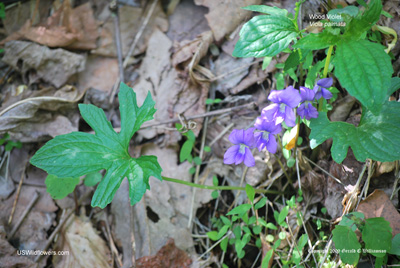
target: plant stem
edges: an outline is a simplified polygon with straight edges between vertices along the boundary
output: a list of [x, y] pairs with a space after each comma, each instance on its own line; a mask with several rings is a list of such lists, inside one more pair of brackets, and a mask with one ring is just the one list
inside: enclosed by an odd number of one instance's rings
[[[333, 45], [331, 45], [328, 50], [328, 52], [325, 60], [325, 64], [323, 72], [323, 77], [321, 78], [326, 78], [327, 76], [328, 71], [331, 57], [333, 49]], [[323, 102], [323, 98], [320, 98], [318, 104], [318, 111], [320, 111], [322, 110]]]
[[323, 78], [326, 78], [327, 76], [329, 66], [332, 53], [333, 49], [333, 45], [331, 45], [328, 50], [328, 51], [325, 63], [323, 74]]
[[[176, 183], [181, 184], [188, 186], [202, 189], [213, 190], [238, 190], [245, 191], [245, 187], [229, 186], [213, 186], [203, 185], [177, 179], [162, 176], [163, 180]], [[258, 189], [254, 189], [256, 193], [263, 193], [278, 194], [282, 194], [282, 192], [273, 190]]]

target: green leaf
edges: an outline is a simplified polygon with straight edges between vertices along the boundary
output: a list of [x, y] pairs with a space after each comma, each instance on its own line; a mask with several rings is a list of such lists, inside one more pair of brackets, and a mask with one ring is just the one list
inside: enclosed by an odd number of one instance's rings
[[243, 204], [241, 205], [240, 205], [236, 207], [227, 213], [227, 215], [234, 215], [238, 214], [240, 215], [245, 213], [249, 210], [251, 209], [252, 205], [250, 204]]
[[193, 159], [196, 165], [201, 165], [202, 163], [202, 161], [200, 157], [194, 157], [194, 159]]
[[255, 194], [255, 190], [251, 185], [247, 184], [246, 183], [245, 189], [247, 196], [252, 203], [254, 200]]
[[162, 181], [161, 173], [162, 169], [159, 164], [156, 156], [142, 156], [136, 159], [132, 158], [129, 161], [129, 165], [127, 173], [124, 175], [128, 178], [129, 184], [129, 191], [130, 201], [132, 206], [140, 201], [146, 190], [146, 189], [150, 189], [149, 181], [149, 177], [152, 176]]
[[383, 257], [391, 250], [392, 238], [392, 229], [389, 222], [382, 217], [376, 218], [370, 218], [365, 220], [365, 225], [362, 232], [362, 238], [365, 243], [365, 248], [367, 252], [377, 257]]
[[207, 232], [206, 234], [210, 239], [214, 241], [218, 240], [218, 232], [216, 231], [209, 231], [211, 232]]
[[272, 60], [272, 57], [264, 57], [262, 66], [262, 70], [264, 70], [268, 67]]
[[317, 50], [326, 48], [332, 45], [335, 45], [341, 38], [340, 36], [332, 34], [326, 30], [321, 33], [316, 34], [312, 33], [311, 33], [306, 36], [302, 38], [292, 47], [297, 48], [313, 50]]
[[319, 61], [309, 69], [305, 83], [306, 87], [310, 88], [311, 89], [313, 88], [318, 74], [324, 66], [325, 62], [325, 60], [321, 61]]
[[258, 201], [255, 205], [255, 209], [257, 210], [265, 206], [266, 203], [268, 199], [265, 197], [264, 197]]
[[399, 89], [400, 89], [400, 78], [398, 77], [392, 77], [391, 80], [391, 84], [388, 90], [388, 91], [387, 95], [389, 96], [391, 95]]
[[400, 256], [400, 233], [398, 234], [392, 239], [392, 243], [390, 251], [387, 253], [394, 255]]
[[289, 206], [285, 206], [281, 211], [279, 214], [278, 219], [278, 223], [280, 226], [282, 222], [283, 223], [285, 220], [289, 212]]
[[116, 160], [129, 157], [126, 152], [116, 148], [110, 147], [106, 144], [97, 136], [81, 132], [73, 132], [68, 134], [57, 136], [48, 142], [36, 152], [36, 154], [31, 158], [30, 163], [46, 171], [59, 177], [79, 177], [89, 173], [96, 172], [102, 169], [109, 169]]
[[138, 202], [146, 189], [149, 189], [148, 178], [152, 176], [161, 179], [161, 169], [155, 156], [144, 156], [137, 159], [131, 158], [128, 152], [129, 142], [132, 136], [140, 127], [143, 122], [152, 119], [155, 111], [154, 102], [149, 93], [141, 108], [137, 106], [135, 92], [130, 88], [121, 82], [119, 95], [121, 118], [121, 133], [116, 133], [102, 110], [92, 105], [79, 104], [79, 108], [84, 119], [95, 130], [95, 135], [79, 132], [75, 132], [64, 135], [58, 136], [44, 145], [32, 158], [30, 162], [34, 165], [46, 171], [59, 177], [77, 177], [104, 169], [106, 169], [106, 174], [97, 187], [92, 200], [92, 206], [104, 207], [111, 202], [123, 179], [129, 177], [131, 204]]
[[224, 238], [221, 242], [220, 245], [222, 251], [226, 252], [229, 239], [229, 237]]
[[359, 219], [364, 219], [365, 217], [363, 213], [359, 212], [352, 212], [343, 216], [341, 222], [340, 220], [339, 225], [344, 226], [350, 227], [352, 231], [356, 231], [357, 227], [354, 220], [351, 218], [355, 217]]
[[217, 199], [219, 196], [219, 192], [216, 190], [215, 190], [211, 192], [211, 196], [213, 199]]
[[186, 140], [182, 146], [180, 153], [180, 162], [184, 162], [187, 159], [190, 164], [192, 161], [192, 157], [191, 153], [194, 145], [194, 142], [190, 140]]
[[79, 178], [65, 177], [67, 178], [60, 178], [56, 176], [52, 175], [48, 175], [45, 180], [46, 188], [47, 186], [47, 191], [53, 199], [62, 199], [66, 197], [69, 194], [73, 192], [77, 184], [79, 184], [80, 180]]
[[204, 146], [204, 151], [206, 152], [210, 152], [211, 151], [211, 147], [207, 146]]
[[297, 50], [292, 53], [291, 53], [285, 62], [284, 71], [286, 71], [292, 68], [297, 67], [300, 63], [300, 57], [299, 50]]
[[334, 22], [338, 22], [343, 21], [343, 18], [341, 16], [337, 16], [337, 15], [346, 14], [350, 16], [351, 17], [356, 17], [359, 12], [359, 9], [355, 6], [345, 6], [347, 7], [337, 9], [333, 9], [328, 12], [328, 16], [330, 21]]
[[348, 264], [356, 266], [359, 260], [359, 255], [360, 255], [357, 251], [361, 249], [361, 246], [358, 240], [356, 235], [349, 227], [345, 226], [337, 225], [332, 232], [332, 236], [333, 235], [332, 239], [335, 244], [336, 249], [338, 249], [342, 261]]
[[274, 15], [285, 16], [289, 13], [288, 12], [286, 9], [282, 9], [265, 5], [251, 5], [249, 6], [241, 8], [243, 9], [256, 12], [257, 12]]
[[400, 159], [400, 151], [393, 148], [400, 148], [400, 116], [399, 111], [400, 107], [400, 103], [392, 101], [384, 104], [379, 114], [375, 115], [364, 107], [362, 117], [358, 127], [344, 122], [330, 122], [325, 112], [320, 112], [318, 118], [311, 120], [310, 145], [312, 149], [316, 147], [329, 138], [333, 138], [333, 142], [331, 150], [333, 160], [340, 164], [343, 161], [347, 154], [348, 147], [351, 147], [357, 160], [363, 162], [368, 158], [378, 161], [385, 162], [390, 162]]
[[355, 97], [365, 106], [370, 110], [375, 113], [379, 112], [380, 108], [387, 98], [387, 90], [391, 83], [391, 75], [393, 71], [390, 58], [384, 51], [384, 47], [378, 44], [373, 43], [366, 40], [359, 40], [339, 43], [336, 50], [335, 65], [335, 74], [338, 78], [341, 84], [351, 95]]
[[370, 3], [366, 9], [363, 14], [359, 14], [357, 17], [352, 19], [348, 25], [346, 32], [344, 34], [344, 38], [353, 40], [357, 40], [361, 38], [364, 33], [368, 30], [379, 20], [381, 13], [382, 8], [382, 4], [381, 0], [371, 0]]
[[120, 87], [120, 91], [118, 97], [120, 103], [121, 127], [121, 132], [119, 133], [120, 139], [124, 147], [127, 148], [129, 145], [130, 140], [135, 132], [140, 129], [140, 126], [146, 121], [152, 120], [153, 116], [156, 111], [154, 107], [155, 103], [152, 98], [150, 92], [148, 94], [141, 107], [138, 107], [136, 99], [136, 95], [133, 90], [125, 84], [121, 83]]
[[268, 268], [269, 266], [270, 259], [271, 259], [273, 255], [273, 251], [271, 248], [266, 254], [263, 260], [262, 261], [261, 267], [264, 268]]
[[257, 235], [261, 233], [261, 226], [257, 225], [253, 227], [253, 232], [256, 236]]
[[98, 172], [94, 172], [89, 174], [84, 178], [84, 185], [89, 186], [89, 187], [94, 186], [101, 181], [102, 177], [102, 174]]
[[225, 225], [229, 225], [230, 227], [231, 223], [230, 220], [226, 217], [222, 215], [221, 216], [220, 218]]
[[253, 18], [244, 25], [240, 32], [240, 38], [236, 44], [232, 55], [235, 57], [263, 57], [267, 56], [271, 57], [276, 55], [289, 46], [289, 45], [298, 35], [296, 28], [293, 22], [289, 19], [287, 17], [274, 15], [260, 15]]

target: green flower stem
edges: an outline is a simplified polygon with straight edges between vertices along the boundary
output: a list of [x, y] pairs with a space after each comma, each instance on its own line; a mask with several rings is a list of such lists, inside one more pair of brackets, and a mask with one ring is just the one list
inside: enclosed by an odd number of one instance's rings
[[[323, 72], [323, 77], [321, 78], [326, 78], [327, 76], [328, 71], [330, 62], [333, 49], [333, 45], [331, 45], [328, 50], [327, 56], [326, 57], [325, 64]], [[318, 104], [318, 111], [320, 111], [322, 110], [323, 102], [323, 98], [320, 98]]]
[[333, 49], [333, 45], [331, 45], [328, 50], [328, 51], [325, 63], [323, 74], [323, 78], [326, 78], [327, 76], [329, 66], [330, 62]]
[[[162, 176], [163, 180], [176, 183], [181, 184], [188, 186], [202, 189], [213, 190], [238, 190], [245, 191], [245, 187], [229, 186], [214, 186], [202, 185], [185, 181], [177, 179]], [[258, 193], [280, 194], [284, 194], [282, 192], [273, 190], [257, 189], [255, 189], [255, 192]]]

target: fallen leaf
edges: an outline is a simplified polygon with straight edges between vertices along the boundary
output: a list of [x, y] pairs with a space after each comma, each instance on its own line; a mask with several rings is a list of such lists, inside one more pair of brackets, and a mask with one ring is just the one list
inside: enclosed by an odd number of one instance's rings
[[209, 8], [209, 13], [205, 15], [209, 25], [213, 32], [214, 38], [219, 43], [225, 36], [229, 34], [243, 21], [251, 16], [251, 12], [241, 9], [241, 7], [245, 7], [251, 5], [256, 5], [261, 3], [261, 0], [246, 0], [240, 1], [218, 0], [195, 0], [195, 5], [201, 5], [205, 6]]
[[[147, 4], [145, 8], [140, 8], [128, 6], [119, 9], [119, 22], [123, 55], [126, 56], [131, 45], [139, 30], [142, 23], [150, 8], [151, 4]], [[158, 29], [164, 32], [168, 30], [168, 21], [160, 2], [156, 6], [141, 36], [134, 51], [133, 56], [145, 52], [149, 39], [155, 29]], [[116, 46], [114, 40], [114, 30], [115, 28], [113, 18], [106, 21], [101, 29], [99, 44], [98, 48], [92, 51], [92, 53], [104, 56], [108, 56], [116, 57]], [[107, 4], [102, 12], [111, 15]]]
[[156, 268], [162, 268], [166, 267], [175, 268], [189, 268], [192, 261], [186, 252], [176, 247], [173, 239], [169, 239], [166, 245], [159, 250], [156, 255], [152, 256], [146, 256], [136, 260], [136, 268], [145, 268], [149, 267]]
[[361, 201], [357, 209], [358, 212], [364, 213], [366, 219], [370, 218], [379, 217], [383, 217], [389, 222], [392, 229], [392, 237], [400, 233], [400, 215], [396, 208], [393, 205], [391, 201], [384, 191], [377, 189], [365, 199], [366, 200]]
[[[214, 62], [215, 64], [215, 77], [222, 77], [215, 81], [216, 86], [215, 89], [219, 91], [225, 95], [225, 96], [229, 95], [229, 90], [235, 87], [249, 72], [250, 64], [253, 60], [252, 58], [234, 58], [230, 55], [223, 52], [219, 55], [218, 59]], [[232, 72], [237, 69], [239, 71]]]
[[1, 199], [5, 199], [14, 191], [15, 187], [13, 182], [10, 176], [9, 167], [10, 167], [9, 162], [10, 164], [10, 152], [4, 152], [4, 153], [0, 163], [0, 197]]
[[356, 99], [350, 95], [348, 95], [343, 98], [335, 102], [335, 104], [333, 108], [333, 111], [331, 112], [329, 117], [331, 121], [345, 121], [348, 117], [353, 106], [354, 106]]
[[85, 89], [92, 88], [103, 91], [109, 93], [112, 89], [115, 83], [119, 76], [118, 60], [114, 58], [101, 57], [97, 56], [89, 55], [86, 62], [85, 70], [78, 74], [78, 84], [80, 89]]
[[34, 77], [31, 78], [29, 82], [31, 84], [40, 78], [58, 88], [65, 84], [70, 77], [74, 74], [84, 70], [86, 58], [82, 55], [77, 54], [61, 49], [50, 49], [47, 47], [24, 41], [11, 41], [6, 43], [4, 49], [4, 56], [2, 60], [16, 70], [22, 73], [23, 77], [27, 77], [33, 72]]
[[11, 137], [23, 142], [29, 142], [46, 140], [50, 137], [54, 137], [61, 134], [66, 134], [77, 130], [79, 118], [76, 111], [75, 115], [68, 119], [64, 116], [51, 113], [49, 111], [55, 112], [63, 108], [68, 111], [76, 110], [76, 106], [71, 106], [83, 97], [84, 92], [80, 92], [75, 88], [70, 86], [66, 86], [55, 92], [53, 96], [44, 96], [28, 98], [12, 104], [3, 108], [0, 112], [0, 133], [8, 132]]
[[72, 49], [80, 49], [85, 50], [94, 49], [97, 47], [96, 42], [99, 36], [97, 23], [94, 18], [90, 3], [87, 3], [72, 10], [68, 1], [65, 1], [61, 7], [50, 17], [47, 20], [45, 24], [37, 26], [32, 26], [32, 22], [29, 18], [20, 30], [12, 34], [0, 42], [0, 46], [13, 40], [27, 39], [34, 42], [50, 47], [66, 47]]
[[91, 267], [111, 267], [111, 255], [105, 242], [98, 234], [87, 217], [84, 216], [78, 217], [72, 215], [62, 229], [60, 237], [55, 247], [55, 251], [69, 251], [69, 255], [57, 255], [53, 256], [53, 263], [54, 267], [74, 267], [78, 268]]
[[168, 17], [170, 25], [168, 30], [167, 35], [170, 39], [175, 41], [180, 42], [184, 40], [191, 40], [195, 39], [198, 35], [202, 33], [211, 30], [204, 16], [208, 11], [206, 7], [195, 5], [193, 1], [189, 1], [181, 1], [176, 7], [175, 11]]
[[[19, 267], [30, 268], [37, 267], [37, 263], [25, 256], [18, 255], [17, 253], [17, 249], [16, 249], [6, 240], [4, 235], [0, 235], [0, 262], [3, 268], [4, 267]], [[0, 228], [4, 228], [4, 227], [0, 225]]]

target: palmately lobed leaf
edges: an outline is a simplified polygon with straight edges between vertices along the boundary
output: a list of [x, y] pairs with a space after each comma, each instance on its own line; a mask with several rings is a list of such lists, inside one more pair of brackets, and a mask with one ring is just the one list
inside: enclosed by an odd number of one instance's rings
[[261, 15], [253, 18], [243, 26], [240, 32], [240, 37], [233, 52], [233, 57], [264, 57], [268, 56], [271, 57], [276, 55], [288, 47], [291, 42], [296, 39], [298, 35], [296, 27], [292, 20], [284, 16], [272, 15]]
[[136, 96], [132, 89], [121, 82], [119, 95], [121, 118], [121, 133], [116, 133], [111, 124], [107, 119], [103, 110], [92, 105], [80, 104], [79, 108], [83, 119], [95, 130], [95, 135], [81, 132], [75, 132], [55, 137], [36, 152], [30, 162], [34, 165], [44, 170], [49, 174], [61, 177], [78, 177], [104, 169], [106, 170], [106, 174], [99, 184], [92, 199], [92, 206], [98, 206], [103, 208], [111, 202], [123, 179], [129, 177], [131, 204], [138, 203], [149, 186], [149, 177], [153, 176], [161, 180], [161, 174], [162, 170], [155, 156], [143, 156], [137, 159], [131, 158], [128, 152], [129, 143], [131, 138], [144, 122], [152, 119], [155, 112], [154, 102], [149, 94], [140, 108], [136, 102]]
[[333, 160], [340, 164], [347, 155], [348, 148], [351, 147], [355, 156], [358, 161], [363, 162], [368, 158], [378, 161], [385, 162], [395, 161], [400, 159], [400, 103], [392, 101], [386, 101], [379, 114], [375, 115], [366, 108], [363, 108], [363, 115], [358, 127], [344, 122], [329, 122], [326, 112], [320, 112], [318, 118], [311, 120], [310, 147], [314, 148], [326, 140], [332, 137], [333, 141], [331, 151]]

